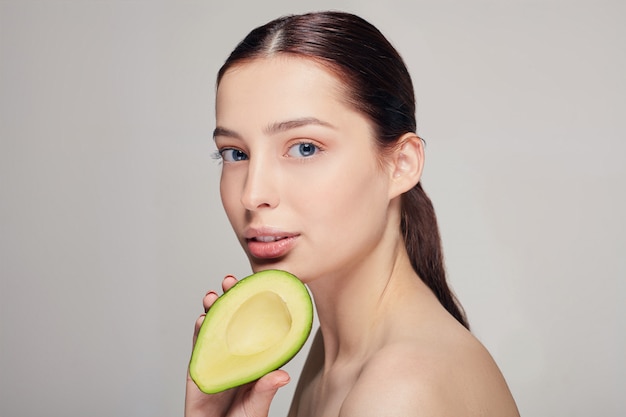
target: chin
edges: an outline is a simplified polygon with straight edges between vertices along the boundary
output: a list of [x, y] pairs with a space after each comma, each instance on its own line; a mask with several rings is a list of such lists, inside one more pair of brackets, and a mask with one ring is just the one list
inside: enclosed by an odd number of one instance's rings
[[289, 268], [287, 263], [280, 259], [264, 259], [250, 258], [250, 264], [252, 269], [254, 273], [261, 271], [271, 269], [283, 270], [288, 272], [293, 273]]
[[296, 267], [292, 263], [285, 260], [273, 259], [275, 260], [270, 259], [264, 260], [254, 259], [250, 261], [252, 271], [256, 273], [260, 271], [271, 269], [283, 270], [292, 274], [299, 278], [300, 280], [306, 284], [307, 280], [311, 275], [301, 268]]

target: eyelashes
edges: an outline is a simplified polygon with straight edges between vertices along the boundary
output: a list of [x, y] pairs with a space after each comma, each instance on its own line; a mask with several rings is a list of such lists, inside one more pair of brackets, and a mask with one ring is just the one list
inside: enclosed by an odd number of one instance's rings
[[216, 150], [212, 152], [211, 153], [210, 158], [213, 160], [218, 162], [221, 163], [223, 162], [221, 151], [217, 150]]

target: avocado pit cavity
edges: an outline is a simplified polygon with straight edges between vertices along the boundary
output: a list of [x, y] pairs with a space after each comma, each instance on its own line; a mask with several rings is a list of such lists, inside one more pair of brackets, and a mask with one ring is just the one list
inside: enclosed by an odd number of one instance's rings
[[233, 314], [226, 330], [226, 343], [231, 354], [242, 356], [251, 355], [262, 352], [275, 345], [288, 334], [293, 320], [285, 303], [280, 296], [271, 291], [263, 291], [247, 299]]

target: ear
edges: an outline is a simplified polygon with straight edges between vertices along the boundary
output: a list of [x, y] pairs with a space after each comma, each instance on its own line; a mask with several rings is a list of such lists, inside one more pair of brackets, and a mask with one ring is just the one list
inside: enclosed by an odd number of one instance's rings
[[397, 145], [394, 149], [389, 161], [391, 166], [390, 175], [390, 198], [396, 197], [410, 190], [420, 181], [424, 164], [424, 154], [423, 141], [414, 133], [407, 133], [398, 140]]

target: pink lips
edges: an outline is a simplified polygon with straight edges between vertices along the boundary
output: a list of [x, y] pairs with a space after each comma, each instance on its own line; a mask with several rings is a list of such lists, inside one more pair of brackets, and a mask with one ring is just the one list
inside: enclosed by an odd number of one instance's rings
[[296, 242], [298, 235], [275, 230], [261, 229], [250, 229], [245, 234], [248, 249], [251, 255], [257, 258], [264, 259], [270, 259], [279, 258], [285, 255], [292, 249]]

